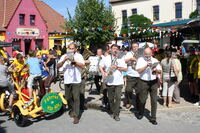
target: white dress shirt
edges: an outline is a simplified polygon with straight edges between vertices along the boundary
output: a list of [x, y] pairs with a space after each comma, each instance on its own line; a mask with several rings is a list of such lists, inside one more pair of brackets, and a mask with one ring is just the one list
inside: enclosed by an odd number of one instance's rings
[[[106, 84], [109, 85], [123, 85], [124, 83], [123, 76], [123, 72], [122, 72], [117, 69], [118, 70], [114, 70], [112, 75], [111, 76], [110, 75]], [[105, 57], [100, 61], [99, 67], [100, 66], [104, 68], [106, 73], [108, 73], [108, 69], [110, 68], [111, 64], [111, 63], [114, 58], [114, 56], [112, 60], [112, 57], [113, 56], [109, 55]], [[116, 62], [115, 66], [116, 65], [118, 67], [127, 68], [127, 66], [124, 60], [125, 59], [117, 59]]]
[[[133, 77], [139, 77], [139, 74], [136, 70], [132, 69], [132, 62], [128, 62], [127, 64], [128, 66], [127, 75]], [[124, 58], [125, 60], [128, 59], [133, 58], [134, 54], [131, 50], [130, 52], [127, 53]]]
[[[145, 81], [151, 81], [156, 79], [157, 77], [157, 75], [152, 74], [152, 68], [148, 66], [145, 71], [140, 74], [140, 79], [144, 80]], [[146, 66], [148, 62], [144, 57], [140, 57], [137, 62], [136, 66], [136, 70], [137, 70]], [[158, 60], [152, 57], [151, 56], [151, 60], [152, 64], [160, 62]], [[162, 70], [162, 68], [160, 64], [159, 63], [156, 67], [157, 70]]]
[[[81, 83], [81, 75], [82, 69], [80, 67], [74, 66], [71, 65], [71, 61], [67, 60], [63, 65], [61, 68], [62, 71], [63, 69], [64, 75], [64, 84], [79, 83]], [[77, 62], [84, 64], [85, 64], [84, 60], [82, 55], [78, 53], [75, 53], [74, 57], [74, 61]], [[60, 59], [58, 63], [62, 62], [65, 58], [68, 55], [64, 54], [66, 55], [63, 55]]]

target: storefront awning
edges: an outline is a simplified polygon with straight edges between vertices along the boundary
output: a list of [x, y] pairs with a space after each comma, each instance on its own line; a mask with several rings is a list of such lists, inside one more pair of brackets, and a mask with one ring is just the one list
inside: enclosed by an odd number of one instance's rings
[[168, 27], [175, 27], [187, 25], [194, 22], [200, 22], [200, 18], [194, 18], [190, 19], [187, 19], [175, 21], [170, 22], [162, 23], [151, 25], [149, 26], [152, 27], [159, 27], [163, 28]]

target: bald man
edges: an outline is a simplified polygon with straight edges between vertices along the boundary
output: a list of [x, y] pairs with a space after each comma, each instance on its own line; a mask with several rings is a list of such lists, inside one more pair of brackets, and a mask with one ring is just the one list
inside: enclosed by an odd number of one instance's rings
[[139, 74], [139, 80], [137, 88], [138, 88], [138, 96], [139, 98], [138, 103], [139, 101], [138, 108], [138, 112], [139, 112], [137, 116], [138, 119], [142, 119], [143, 118], [145, 106], [148, 95], [148, 93], [150, 93], [151, 103], [151, 116], [150, 121], [153, 125], [157, 125], [156, 117], [157, 105], [157, 96], [158, 80], [157, 75], [160, 74], [162, 69], [160, 65], [158, 60], [152, 57], [152, 51], [150, 48], [146, 48], [144, 51], [144, 56], [139, 58], [136, 65], [136, 70]]

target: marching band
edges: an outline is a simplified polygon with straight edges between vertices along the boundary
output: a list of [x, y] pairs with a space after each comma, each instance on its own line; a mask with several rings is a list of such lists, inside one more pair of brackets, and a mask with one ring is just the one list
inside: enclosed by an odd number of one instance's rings
[[[89, 69], [85, 72], [95, 76], [94, 80], [98, 94], [103, 95], [103, 107], [107, 107], [109, 113], [115, 121], [120, 121], [120, 107], [122, 91], [124, 84], [124, 72], [126, 72], [126, 78], [127, 76], [125, 91], [125, 105], [126, 109], [130, 109], [133, 104], [133, 89], [136, 97], [136, 107], [138, 113], [137, 118], [141, 120], [144, 114], [145, 104], [147, 99], [148, 93], [150, 93], [151, 101], [151, 117], [150, 122], [155, 125], [157, 125], [156, 117], [157, 103], [158, 75], [161, 73], [162, 69], [158, 60], [152, 57], [152, 50], [149, 48], [144, 48], [144, 55], [139, 55], [138, 52], [139, 47], [137, 43], [133, 43], [131, 50], [123, 56], [124, 53], [120, 51], [119, 46], [114, 44], [108, 49], [103, 53], [103, 49], [97, 49], [96, 56], [93, 55], [86, 59], [78, 52], [75, 44], [71, 44], [68, 46], [67, 53], [61, 57], [58, 63], [58, 68], [62, 68], [64, 73], [65, 95], [68, 102], [69, 112], [70, 117], [74, 118], [73, 124], [79, 123], [80, 117], [80, 105], [84, 106], [84, 96], [82, 99], [80, 94], [84, 95], [85, 83], [83, 73], [84, 69]], [[89, 68], [85, 67], [89, 64]]]
[[[50, 52], [49, 58], [44, 63], [45, 67], [51, 68], [52, 73], [48, 76], [47, 80], [48, 84], [46, 82], [45, 87], [46, 91], [48, 94], [51, 83], [54, 81], [49, 79], [57, 74], [56, 70], [62, 71], [64, 78], [65, 98], [68, 104], [69, 116], [73, 119], [73, 123], [76, 124], [80, 123], [81, 111], [86, 110], [85, 101], [85, 92], [87, 77], [88, 75], [93, 76], [93, 79], [96, 86], [97, 93], [99, 94], [102, 101], [102, 109], [106, 110], [115, 121], [120, 121], [120, 105], [122, 100], [121, 98], [124, 90], [124, 97], [125, 95], [124, 104], [125, 107], [128, 111], [133, 105], [136, 110], [135, 115], [138, 120], [142, 119], [144, 115], [146, 101], [148, 97], [148, 94], [150, 94], [151, 109], [151, 114], [149, 120], [152, 124], [157, 125], [156, 115], [157, 109], [157, 97], [159, 85], [162, 83], [162, 69], [166, 71], [163, 66], [162, 62], [160, 63], [157, 59], [153, 57], [153, 51], [147, 45], [141, 49], [137, 43], [132, 43], [130, 51], [125, 49], [121, 49], [118, 45], [114, 44], [104, 50], [100, 48], [96, 50], [95, 56], [90, 50], [86, 49], [81, 54], [77, 47], [75, 43], [72, 43], [67, 46], [66, 53], [64, 53], [57, 62], [56, 56], [54, 52]], [[31, 103], [34, 101], [32, 99], [27, 103]], [[171, 104], [171, 100], [168, 104], [168, 108]], [[33, 57], [39, 62], [37, 58]], [[46, 70], [50, 72], [50, 69]], [[32, 76], [35, 76], [34, 72]], [[40, 69], [38, 67], [37, 71]], [[31, 91], [28, 93], [32, 93]], [[36, 63], [32, 64], [35, 65]]]

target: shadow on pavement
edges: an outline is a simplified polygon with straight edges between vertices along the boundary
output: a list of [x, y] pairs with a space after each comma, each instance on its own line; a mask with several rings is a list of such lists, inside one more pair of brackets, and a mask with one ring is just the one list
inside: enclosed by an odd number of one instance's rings
[[0, 133], [6, 133], [6, 127], [1, 127], [0, 125]]
[[64, 106], [60, 109], [61, 110], [53, 114], [48, 114], [40, 117], [36, 119], [29, 119], [25, 120], [27, 121], [25, 126], [23, 127], [27, 127], [35, 123], [35, 122], [39, 122], [43, 120], [53, 120], [63, 115], [66, 110], [66, 109]]

